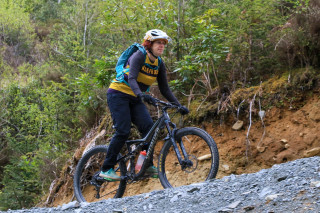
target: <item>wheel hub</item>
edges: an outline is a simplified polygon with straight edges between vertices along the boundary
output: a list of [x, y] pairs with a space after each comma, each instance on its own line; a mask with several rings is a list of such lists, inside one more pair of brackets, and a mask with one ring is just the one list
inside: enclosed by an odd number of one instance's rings
[[182, 170], [188, 173], [191, 173], [196, 170], [198, 165], [198, 161], [196, 157], [197, 156], [192, 155], [188, 155], [188, 159], [183, 161], [182, 168]]

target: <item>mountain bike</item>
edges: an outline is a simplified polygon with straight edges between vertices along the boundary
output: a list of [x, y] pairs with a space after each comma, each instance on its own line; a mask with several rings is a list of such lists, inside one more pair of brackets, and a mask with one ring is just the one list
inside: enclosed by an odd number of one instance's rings
[[[98, 145], [88, 150], [78, 162], [74, 175], [74, 192], [76, 199], [80, 202], [92, 202], [108, 198], [119, 198], [123, 196], [127, 185], [151, 177], [144, 173], [149, 165], [152, 154], [153, 156], [155, 147], [157, 143], [163, 143], [158, 159], [158, 174], [161, 184], [164, 188], [168, 188], [200, 182], [215, 178], [219, 167], [219, 155], [217, 146], [214, 140], [205, 130], [194, 127], [186, 127], [179, 129], [171, 120], [169, 116], [168, 110], [173, 109], [177, 114], [179, 106], [156, 99], [155, 106], [161, 108], [161, 114], [145, 137], [141, 139], [129, 140], [125, 141], [125, 151], [120, 153], [117, 158], [117, 163], [115, 167], [116, 173], [121, 177], [121, 181], [108, 181], [98, 176], [107, 152], [108, 146], [104, 145]], [[145, 143], [150, 143], [147, 154], [140, 171], [135, 171], [135, 164], [142, 147]], [[163, 139], [158, 139], [159, 135], [164, 135], [165, 129], [167, 134]]]

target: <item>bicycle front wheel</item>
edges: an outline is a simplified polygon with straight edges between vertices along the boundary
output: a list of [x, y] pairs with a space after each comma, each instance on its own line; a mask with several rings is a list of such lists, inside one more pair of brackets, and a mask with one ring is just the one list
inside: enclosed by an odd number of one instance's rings
[[[74, 174], [74, 192], [76, 199], [80, 202], [95, 202], [102, 199], [114, 198], [118, 198], [123, 196], [126, 186], [126, 180], [111, 182], [106, 181], [102, 178], [97, 177], [101, 168], [103, 163], [106, 156], [108, 147], [104, 145], [100, 145], [92, 148], [85, 153], [78, 163], [76, 170]], [[125, 175], [126, 171], [126, 167], [122, 161], [115, 166], [115, 170], [118, 175]], [[99, 188], [99, 194], [97, 190], [95, 190]]]
[[[178, 146], [183, 161], [182, 166], [179, 162], [171, 141], [166, 141], [160, 153], [158, 164], [159, 172], [159, 176], [161, 183], [164, 188], [179, 187], [177, 186], [188, 185], [194, 183], [202, 182], [206, 180], [215, 178], [219, 167], [219, 156], [216, 144], [212, 137], [205, 131], [201, 129], [193, 127], [188, 127], [177, 130], [175, 137], [175, 140]], [[187, 158], [184, 157], [181, 147], [186, 151]]]

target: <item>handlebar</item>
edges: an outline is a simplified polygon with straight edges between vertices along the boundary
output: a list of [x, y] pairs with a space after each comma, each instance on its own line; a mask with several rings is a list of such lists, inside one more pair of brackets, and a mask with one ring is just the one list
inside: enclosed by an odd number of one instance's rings
[[158, 106], [162, 107], [166, 109], [171, 108], [175, 108], [179, 110], [181, 107], [181, 105], [178, 105], [174, 103], [165, 102], [156, 98], [153, 97], [156, 103], [151, 105]]

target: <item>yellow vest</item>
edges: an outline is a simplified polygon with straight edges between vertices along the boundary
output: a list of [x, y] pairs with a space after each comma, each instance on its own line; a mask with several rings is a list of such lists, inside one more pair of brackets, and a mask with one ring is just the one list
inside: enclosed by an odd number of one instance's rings
[[[140, 71], [138, 75], [137, 80], [138, 84], [143, 84], [149, 87], [156, 81], [158, 73], [159, 73], [159, 67], [160, 65], [157, 58], [152, 64], [147, 54], [146, 57], [145, 62]], [[132, 90], [126, 83], [117, 81], [118, 80], [114, 79], [109, 88], [128, 94], [136, 97], [136, 96]], [[130, 69], [129, 65], [128, 65], [125, 70], [126, 70], [124, 75], [130, 76], [129, 75], [129, 69]]]

